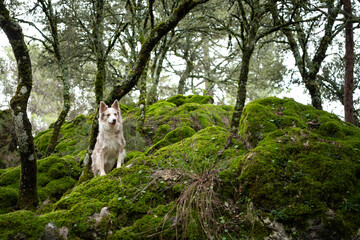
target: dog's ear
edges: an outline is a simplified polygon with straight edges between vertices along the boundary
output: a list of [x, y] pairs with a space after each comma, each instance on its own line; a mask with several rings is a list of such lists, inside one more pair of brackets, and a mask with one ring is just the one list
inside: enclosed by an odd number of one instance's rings
[[118, 111], [120, 111], [119, 104], [118, 105], [118, 100], [115, 100], [113, 104], [110, 106]]
[[102, 100], [100, 103], [100, 113], [101, 113], [107, 110], [108, 108], [108, 107]]

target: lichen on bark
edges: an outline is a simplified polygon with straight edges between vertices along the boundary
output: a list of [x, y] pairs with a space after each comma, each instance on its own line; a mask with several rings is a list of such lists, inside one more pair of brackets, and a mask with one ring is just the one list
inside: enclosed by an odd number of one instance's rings
[[5, 5], [4, 1], [0, 1], [0, 26], [7, 36], [12, 47], [17, 62], [18, 72], [18, 86], [15, 94], [11, 100], [10, 105], [12, 109], [14, 118], [14, 124], [17, 141], [19, 147], [21, 164], [21, 170], [19, 196], [19, 206], [23, 209], [35, 209], [38, 203], [37, 182], [37, 165], [35, 157], [34, 145], [32, 133], [32, 127], [27, 115], [27, 105], [32, 87], [32, 77], [31, 62], [28, 50], [24, 38], [21, 27], [15, 20], [11, 18], [8, 10]]

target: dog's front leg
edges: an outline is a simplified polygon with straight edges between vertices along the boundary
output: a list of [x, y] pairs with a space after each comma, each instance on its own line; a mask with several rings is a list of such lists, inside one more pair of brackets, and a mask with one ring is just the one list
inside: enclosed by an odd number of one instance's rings
[[105, 153], [104, 149], [101, 149], [99, 156], [100, 164], [99, 163], [100, 176], [105, 176], [106, 174], [104, 167], [104, 156], [105, 158], [104, 154], [105, 156], [104, 151]]
[[120, 168], [122, 164], [124, 161], [126, 154], [126, 152], [124, 148], [122, 147], [119, 152], [118, 157], [117, 164], [117, 168]]

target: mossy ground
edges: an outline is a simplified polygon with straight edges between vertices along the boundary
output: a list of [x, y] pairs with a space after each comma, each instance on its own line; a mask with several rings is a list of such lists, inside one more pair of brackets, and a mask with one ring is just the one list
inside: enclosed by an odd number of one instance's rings
[[[311, 224], [317, 221], [320, 231], [325, 232], [321, 237], [329, 237], [326, 232], [332, 231], [344, 239], [350, 239], [360, 228], [360, 158], [360, 129], [343, 122], [334, 115], [297, 103], [291, 99], [266, 98], [249, 103], [243, 112], [238, 139], [234, 138], [226, 150], [222, 151], [228, 140], [229, 119], [233, 108], [226, 106], [216, 106], [208, 103], [212, 100], [196, 96], [185, 97], [180, 95], [147, 107], [146, 138], [134, 134], [137, 109], [124, 108], [123, 113], [127, 128], [125, 136], [130, 145], [124, 166], [103, 177], [96, 177], [74, 187], [80, 173], [80, 163], [86, 149], [83, 145], [87, 135], [86, 130], [91, 124], [84, 116], [64, 124], [58, 150], [54, 155], [38, 161], [38, 173], [39, 197], [43, 203], [36, 212], [20, 211], [11, 212], [17, 199], [19, 168], [9, 168], [0, 172], [0, 200], [5, 199], [0, 206], [0, 239], [35, 239], [44, 238], [44, 228], [50, 221], [59, 228], [64, 227], [68, 230], [68, 239], [172, 239], [176, 238], [195, 239], [262, 239], [271, 235], [273, 230], [267, 223], [267, 219], [283, 224], [287, 235], [296, 239], [302, 239], [309, 235]], [[40, 154], [46, 138], [47, 132], [42, 132], [36, 138]], [[111, 214], [97, 221], [97, 216], [105, 206]], [[78, 145], [72, 142], [78, 138]]]

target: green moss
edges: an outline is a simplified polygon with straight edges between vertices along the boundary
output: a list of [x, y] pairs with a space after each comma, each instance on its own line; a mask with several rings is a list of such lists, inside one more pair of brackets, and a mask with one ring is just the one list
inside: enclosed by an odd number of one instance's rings
[[134, 158], [141, 156], [145, 155], [144, 154], [143, 152], [137, 151], [130, 151], [132, 152], [128, 152], [127, 151], [126, 156], [125, 162], [127, 162], [133, 159]]
[[258, 207], [280, 211], [287, 217], [282, 220], [294, 223], [304, 222], [310, 217], [320, 217], [324, 215], [328, 208], [333, 209], [337, 209], [344, 196], [354, 191], [356, 180], [356, 174], [358, 167], [358, 162], [357, 157], [348, 150], [346, 144], [337, 144], [323, 141], [317, 136], [306, 130], [298, 128], [294, 128], [288, 131], [281, 130], [270, 134], [253, 149], [240, 164], [241, 173], [240, 178], [240, 183], [246, 190], [250, 197]]
[[149, 105], [147, 108], [147, 114], [148, 116], [161, 115], [167, 114], [169, 110], [170, 110], [177, 106], [173, 103], [162, 101], [158, 101], [158, 102], [152, 105]]
[[190, 127], [186, 126], [184, 126], [176, 129], [170, 132], [160, 141], [153, 145], [153, 146], [149, 151], [149, 153], [154, 152], [154, 151], [166, 146], [170, 145], [177, 142], [184, 140], [184, 139], [192, 136], [196, 133], [195, 130]]
[[164, 217], [173, 207], [173, 203], [168, 205], [159, 205], [157, 208], [153, 209], [141, 218], [134, 222], [131, 226], [122, 228], [122, 229], [115, 232], [112, 239], [140, 239], [148, 238], [153, 239], [173, 239], [175, 235], [175, 229], [169, 227], [171, 223], [168, 219], [164, 219]]
[[25, 239], [34, 240], [39, 239], [42, 235], [44, 225], [40, 223], [36, 214], [30, 211], [22, 210], [6, 214], [0, 215], [0, 239]]
[[[181, 95], [174, 96], [167, 101], [161, 101], [149, 106], [147, 110], [147, 116], [144, 128], [144, 136], [147, 140], [148, 143], [154, 144], [163, 139], [167, 133], [179, 127], [188, 126], [192, 128], [196, 131], [198, 131], [207, 127], [216, 125], [221, 127], [228, 128], [230, 124], [231, 113], [232, 107], [226, 106], [219, 106], [206, 103], [211, 99], [207, 96], [204, 97], [195, 95], [185, 97]], [[185, 102], [180, 104], [182, 98]], [[139, 112], [134, 111], [135, 114], [139, 114]], [[173, 103], [174, 101], [178, 106]]]
[[326, 122], [319, 127], [319, 133], [320, 133], [324, 136], [332, 137], [337, 138], [341, 138], [345, 137], [345, 133], [344, 133], [342, 128], [339, 122], [331, 121], [327, 121], [329, 122]]
[[[41, 201], [45, 201], [47, 199], [54, 201], [58, 200], [65, 192], [73, 187], [80, 176], [81, 170], [78, 164], [72, 156], [67, 156], [60, 158], [52, 154], [50, 157], [44, 159], [38, 160], [38, 187], [39, 197]], [[11, 168], [6, 169], [3, 174], [0, 175], [0, 186], [5, 186], [4, 190], [12, 189], [17, 192], [19, 188], [20, 170], [20, 165], [19, 167]], [[9, 207], [7, 203], [5, 206], [0, 205], [0, 212], [10, 212], [15, 205], [13, 195], [9, 196], [9, 200], [12, 205]], [[5, 191], [9, 193], [9, 191]]]
[[20, 167], [12, 167], [14, 168], [10, 168], [6, 169], [6, 171], [0, 175], [0, 186], [13, 186], [16, 188], [18, 188], [19, 184], [20, 172]]
[[204, 96], [196, 95], [192, 95], [194, 96], [189, 96], [189, 98], [187, 102], [191, 103], [208, 104], [212, 104], [214, 102], [213, 97], [209, 96]]
[[44, 187], [39, 190], [39, 197], [41, 201], [43, 201], [47, 199], [60, 199], [65, 192], [70, 189], [75, 185], [76, 181], [76, 180], [70, 177], [65, 177], [51, 181]]
[[180, 106], [186, 103], [191, 103], [206, 104], [210, 103], [211, 104], [214, 102], [213, 97], [209, 96], [192, 95], [186, 96], [180, 94], [169, 98], [166, 102], [170, 102], [176, 104], [176, 106]]
[[167, 98], [167, 102], [169, 102], [173, 103], [177, 106], [180, 106], [186, 102], [186, 97], [180, 94], [178, 95], [173, 96], [168, 99]]
[[166, 124], [159, 126], [156, 131], [153, 139], [153, 143], [155, 144], [165, 137], [166, 134], [170, 132], [170, 125]]
[[[330, 231], [345, 239], [351, 239], [359, 228], [360, 172], [359, 158], [360, 150], [360, 129], [343, 122], [334, 115], [297, 103], [291, 99], [266, 98], [254, 101], [247, 105], [241, 120], [240, 137], [233, 138], [227, 146], [232, 106], [217, 106], [196, 100], [193, 96], [176, 96], [168, 102], [162, 101], [150, 106], [145, 126], [147, 143], [156, 142], [150, 155], [143, 154], [145, 147], [136, 151], [127, 150], [126, 166], [113, 170], [104, 177], [95, 177], [73, 187], [80, 174], [79, 164], [87, 149], [73, 145], [74, 133], [77, 137], [86, 135], [85, 118], [80, 116], [78, 121], [67, 122], [63, 127], [62, 142], [64, 149], [49, 157], [38, 161], [38, 177], [39, 195], [42, 200], [51, 199], [41, 206], [36, 215], [24, 214], [25, 222], [35, 216], [33, 220], [36, 224], [29, 224], [27, 229], [22, 230], [23, 223], [16, 224], [18, 215], [0, 214], [0, 238], [11, 239], [19, 233], [26, 238], [42, 238], [45, 225], [51, 221], [59, 228], [65, 225], [69, 230], [68, 239], [160, 239], [172, 239], [177, 234], [187, 239], [204, 239], [204, 217], [200, 217], [205, 211], [215, 222], [208, 220], [214, 226], [212, 232], [216, 238], [249, 239], [263, 239], [270, 236], [273, 231], [266, 219], [282, 223], [289, 236], [295, 232], [294, 238], [308, 236], [310, 231]], [[1, 197], [13, 200], [4, 202], [3, 213], [13, 210], [18, 186], [19, 168], [11, 168], [0, 172], [0, 187], [6, 189]], [[111, 214], [96, 224], [95, 217], [103, 207], [108, 207]], [[139, 111], [135, 107], [124, 114], [125, 121], [132, 123]], [[134, 125], [127, 124], [125, 138], [132, 135]], [[215, 207], [202, 209], [209, 201], [213, 201]], [[184, 130], [189, 132], [188, 137], [179, 139]], [[4, 223], [11, 223], [14, 229], [7, 229]], [[75, 154], [61, 156], [68, 151], [74, 150]], [[310, 226], [315, 221], [319, 226]]]
[[0, 215], [12, 211], [14, 206], [17, 204], [18, 198], [18, 189], [16, 189], [8, 187], [0, 187]]

